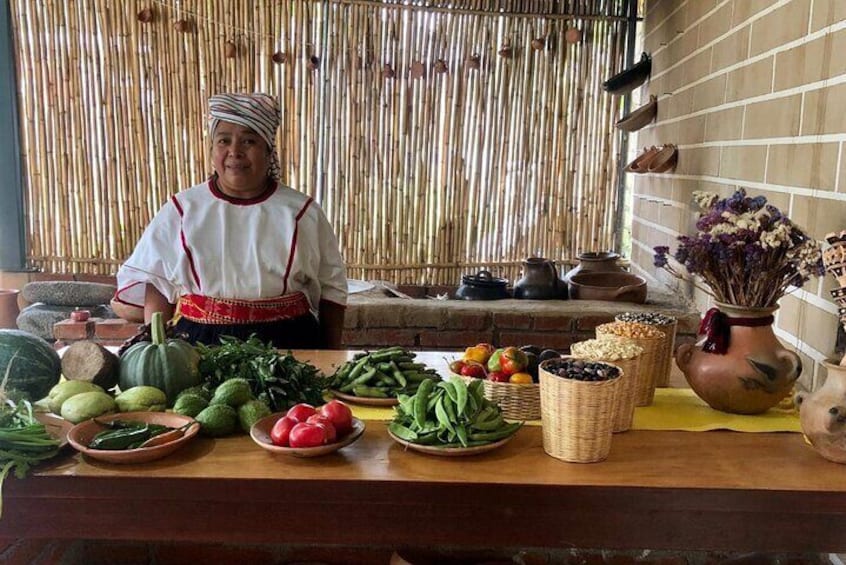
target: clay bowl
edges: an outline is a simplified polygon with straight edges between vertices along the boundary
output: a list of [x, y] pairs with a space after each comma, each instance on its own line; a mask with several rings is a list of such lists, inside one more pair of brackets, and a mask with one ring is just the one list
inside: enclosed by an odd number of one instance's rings
[[[76, 449], [87, 456], [108, 463], [124, 464], [143, 463], [160, 459], [169, 455], [190, 441], [199, 431], [200, 425], [189, 417], [174, 413], [158, 412], [127, 412], [123, 413], [110, 414], [84, 421], [76, 425], [68, 431], [67, 438], [70, 444]], [[182, 437], [161, 445], [134, 449], [118, 450], [110, 450], [92, 449], [87, 446], [93, 437], [98, 433], [109, 428], [97, 422], [109, 422], [113, 420], [132, 420], [178, 428], [190, 424]]]
[[657, 96], [651, 95], [648, 103], [631, 112], [619, 120], [615, 124], [618, 129], [629, 132], [634, 132], [639, 130], [651, 122], [655, 117], [657, 113]]
[[624, 272], [588, 272], [577, 274], [571, 277], [569, 283], [569, 290], [571, 299], [582, 300], [600, 300], [621, 302], [644, 303], [647, 295], [647, 285], [646, 280], [635, 274]]
[[603, 83], [603, 89], [610, 94], [619, 95], [627, 94], [644, 83], [651, 73], [651, 58], [648, 54], [643, 52], [640, 61], [631, 67], [611, 77]]
[[676, 146], [669, 144], [663, 147], [648, 163], [648, 171], [651, 173], [662, 173], [674, 169], [677, 163], [678, 153]]

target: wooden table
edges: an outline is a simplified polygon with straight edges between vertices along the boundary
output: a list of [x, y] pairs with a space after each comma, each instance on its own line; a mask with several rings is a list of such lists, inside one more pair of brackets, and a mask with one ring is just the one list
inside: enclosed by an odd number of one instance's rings
[[[0, 537], [90, 538], [216, 541], [220, 542], [485, 547], [634, 548], [792, 552], [846, 551], [846, 467], [825, 461], [803, 443], [801, 434], [688, 433], [632, 431], [615, 435], [609, 459], [597, 464], [567, 464], [543, 453], [540, 427], [523, 427], [512, 442], [498, 450], [471, 458], [438, 458], [406, 451], [387, 437], [385, 422], [368, 422], [364, 438], [335, 454], [315, 459], [300, 459], [268, 454], [245, 436], [217, 440], [199, 439], [162, 461], [134, 466], [107, 466], [71, 453], [54, 460], [23, 481], [9, 479], [4, 489]], [[295, 352], [297, 357], [327, 369], [347, 356], [346, 352]], [[429, 352], [419, 355], [426, 362], [444, 364], [445, 353]]]

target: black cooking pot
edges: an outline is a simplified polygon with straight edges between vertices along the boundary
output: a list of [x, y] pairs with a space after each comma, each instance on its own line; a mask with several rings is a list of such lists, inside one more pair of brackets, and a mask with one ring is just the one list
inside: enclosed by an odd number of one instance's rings
[[492, 300], [510, 298], [507, 288], [507, 280], [493, 277], [489, 271], [483, 270], [474, 275], [462, 275], [462, 283], [455, 293], [456, 298], [466, 300]]

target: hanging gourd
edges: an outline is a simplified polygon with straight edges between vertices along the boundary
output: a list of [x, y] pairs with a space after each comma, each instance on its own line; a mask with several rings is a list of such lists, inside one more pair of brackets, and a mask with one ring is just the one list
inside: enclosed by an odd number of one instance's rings
[[131, 346], [120, 358], [119, 383], [121, 391], [137, 386], [152, 386], [165, 392], [168, 400], [168, 405], [172, 405], [179, 393], [189, 387], [198, 385], [202, 382], [198, 367], [200, 358], [199, 354], [191, 344], [181, 339], [167, 339], [161, 312], [155, 312], [151, 320], [152, 342], [141, 341]]

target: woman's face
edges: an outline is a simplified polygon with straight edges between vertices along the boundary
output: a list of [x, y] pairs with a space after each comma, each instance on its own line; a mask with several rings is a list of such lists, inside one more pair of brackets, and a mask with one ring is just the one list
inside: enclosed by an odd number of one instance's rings
[[222, 121], [216, 127], [212, 142], [213, 146], [212, 155], [213, 166], [218, 175], [218, 183], [220, 190], [229, 196], [237, 198], [250, 198], [261, 195], [266, 188], [267, 176], [270, 160], [269, 147], [262, 137], [252, 130], [239, 124]]

